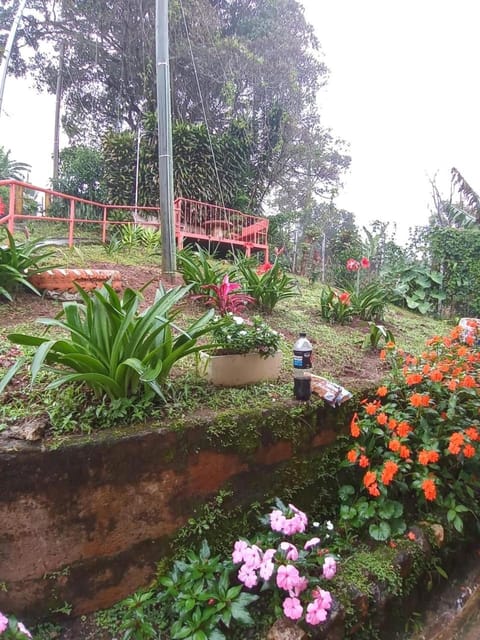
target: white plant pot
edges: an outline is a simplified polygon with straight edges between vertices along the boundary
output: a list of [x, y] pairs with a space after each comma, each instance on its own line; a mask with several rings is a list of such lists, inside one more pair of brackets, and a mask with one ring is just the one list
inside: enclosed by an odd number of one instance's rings
[[218, 386], [240, 386], [252, 384], [263, 381], [278, 379], [282, 363], [282, 354], [279, 350], [273, 356], [263, 357], [257, 353], [218, 355], [212, 355], [201, 351], [197, 371], [199, 376]]

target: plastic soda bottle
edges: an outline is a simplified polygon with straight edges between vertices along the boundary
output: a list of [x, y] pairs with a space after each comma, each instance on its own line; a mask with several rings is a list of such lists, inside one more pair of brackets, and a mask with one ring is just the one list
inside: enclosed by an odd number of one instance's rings
[[298, 400], [309, 400], [311, 393], [311, 381], [312, 355], [313, 348], [305, 333], [300, 333], [298, 338], [294, 345], [293, 350], [294, 391], [294, 397]]

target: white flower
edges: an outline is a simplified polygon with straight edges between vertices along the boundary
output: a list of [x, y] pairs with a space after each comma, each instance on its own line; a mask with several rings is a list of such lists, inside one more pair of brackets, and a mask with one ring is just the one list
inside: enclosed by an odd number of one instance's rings
[[244, 324], [244, 322], [245, 322], [243, 318], [239, 316], [233, 316], [232, 318], [235, 323], [235, 324], [240, 325]]
[[333, 523], [329, 520], [327, 521], [326, 522], [326, 528], [330, 531], [334, 529], [334, 527]]

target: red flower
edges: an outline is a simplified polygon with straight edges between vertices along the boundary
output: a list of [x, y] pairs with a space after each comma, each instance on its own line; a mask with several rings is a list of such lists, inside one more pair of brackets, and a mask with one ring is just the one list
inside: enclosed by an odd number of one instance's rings
[[384, 465], [381, 477], [382, 481], [385, 486], [389, 485], [398, 471], [398, 466], [395, 462], [391, 460], [387, 460]]
[[360, 467], [365, 468], [369, 466], [369, 460], [367, 456], [363, 455], [361, 455], [359, 459], [359, 463], [358, 463]]
[[362, 257], [360, 263], [360, 264], [362, 268], [366, 269], [370, 267], [370, 262], [368, 258], [366, 257]]
[[344, 292], [339, 295], [339, 300], [342, 304], [347, 305], [351, 304], [350, 303], [350, 295], [348, 292]]
[[257, 274], [260, 275], [264, 274], [270, 270], [274, 266], [269, 262], [267, 261], [258, 267], [256, 271]]
[[356, 462], [358, 456], [358, 452], [356, 450], [352, 449], [353, 450], [348, 451], [347, 456], [347, 460], [352, 464]]
[[352, 258], [351, 258], [347, 260], [346, 266], [347, 270], [352, 271], [358, 271], [360, 267], [360, 263], [356, 260]]

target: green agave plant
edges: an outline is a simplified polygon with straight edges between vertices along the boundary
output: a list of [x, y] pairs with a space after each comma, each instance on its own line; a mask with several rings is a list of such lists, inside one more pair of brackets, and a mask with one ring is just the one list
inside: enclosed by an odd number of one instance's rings
[[[139, 395], [158, 395], [164, 399], [163, 386], [174, 364], [181, 358], [198, 351], [201, 347], [196, 344], [198, 338], [211, 330], [211, 320], [214, 314], [213, 310], [208, 311], [185, 330], [181, 330], [173, 324], [175, 313], [172, 308], [189, 291], [189, 287], [177, 287], [167, 291], [159, 287], [155, 301], [148, 309], [140, 314], [139, 307], [142, 296], [141, 292], [126, 288], [122, 299], [118, 296], [111, 286], [107, 284], [101, 289], [95, 291], [90, 295], [77, 286], [82, 302], [65, 302], [61, 313], [55, 319], [39, 319], [45, 325], [61, 329], [69, 334], [68, 338], [53, 339], [23, 334], [12, 334], [7, 337], [15, 344], [37, 347], [31, 366], [31, 378], [33, 382], [42, 368], [47, 365], [53, 367], [57, 375], [47, 388], [56, 388], [66, 383], [87, 384], [99, 399], [105, 395], [112, 400]], [[0, 384], [0, 394], [26, 360], [20, 359], [8, 370]]]

